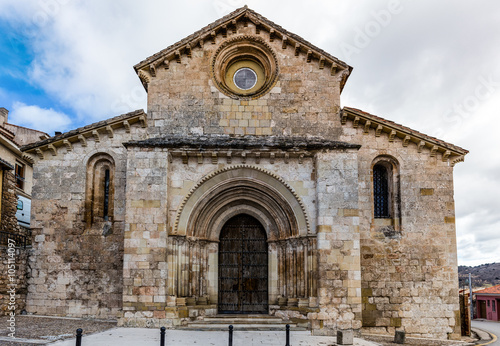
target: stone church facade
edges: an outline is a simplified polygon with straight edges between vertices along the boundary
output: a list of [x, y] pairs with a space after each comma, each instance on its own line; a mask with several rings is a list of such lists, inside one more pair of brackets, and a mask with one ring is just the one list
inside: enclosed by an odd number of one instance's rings
[[27, 308], [30, 313], [55, 315], [118, 318], [121, 326], [180, 326], [220, 314], [269, 314], [305, 326], [319, 334], [329, 334], [338, 329], [370, 328], [374, 332], [392, 332], [399, 328], [414, 336], [450, 338], [460, 337], [455, 224], [453, 193], [453, 165], [463, 160], [468, 151], [355, 108], [340, 107], [340, 95], [352, 67], [245, 7], [217, 21], [134, 66], [148, 94], [148, 113], [138, 110], [22, 147], [34, 160], [33, 215], [34, 250]]

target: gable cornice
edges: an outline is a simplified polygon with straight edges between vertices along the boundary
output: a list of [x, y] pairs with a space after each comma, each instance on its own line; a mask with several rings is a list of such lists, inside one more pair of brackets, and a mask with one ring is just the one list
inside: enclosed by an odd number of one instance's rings
[[134, 68], [140, 79], [146, 91], [151, 77], [156, 77], [156, 69], [161, 65], [168, 69], [171, 61], [175, 61], [180, 62], [181, 56], [185, 55], [191, 58], [191, 53], [192, 49], [198, 46], [203, 48], [206, 40], [215, 45], [217, 35], [222, 35], [224, 38], [228, 36], [228, 33], [237, 34], [237, 24], [242, 22], [245, 27], [251, 22], [255, 25], [256, 35], [260, 35], [264, 32], [267, 32], [269, 41], [280, 40], [282, 43], [282, 49], [286, 49], [289, 46], [293, 47], [296, 56], [304, 53], [307, 57], [307, 62], [310, 63], [315, 59], [320, 69], [329, 68], [332, 75], [340, 74], [341, 80], [340, 89], [342, 90], [352, 70], [351, 66], [312, 44], [301, 37], [288, 31], [254, 11], [245, 6], [225, 16], [178, 42], [136, 64]]
[[372, 134], [378, 138], [382, 134], [387, 134], [389, 142], [394, 142], [395, 138], [399, 138], [403, 146], [407, 147], [410, 143], [414, 143], [417, 147], [418, 152], [428, 151], [430, 157], [435, 157], [439, 153], [443, 162], [448, 160], [452, 166], [459, 162], [463, 162], [464, 158], [468, 151], [462, 148], [404, 126], [366, 112], [354, 108], [344, 107], [341, 113], [341, 123], [345, 126], [350, 125], [355, 128], [362, 128], [365, 134]]

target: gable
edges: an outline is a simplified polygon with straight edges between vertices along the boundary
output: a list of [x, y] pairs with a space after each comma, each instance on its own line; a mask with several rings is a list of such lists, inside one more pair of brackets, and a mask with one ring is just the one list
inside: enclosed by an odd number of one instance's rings
[[[134, 67], [148, 92], [148, 114], [151, 119], [148, 134], [153, 137], [168, 135], [291, 136], [323, 136], [334, 140], [340, 135], [341, 127], [338, 115], [340, 111], [340, 94], [352, 67], [245, 7], [211, 24], [194, 34], [145, 60]], [[240, 77], [248, 86], [237, 84]]]
[[191, 59], [193, 49], [202, 48], [207, 44], [216, 44], [221, 37], [225, 38], [239, 33], [240, 25], [247, 28], [250, 23], [254, 28], [255, 35], [267, 37], [270, 42], [280, 42], [283, 50], [289, 47], [294, 50], [294, 55], [298, 56], [302, 54], [306, 56], [307, 63], [313, 62], [321, 69], [329, 69], [332, 75], [342, 73], [341, 88], [342, 90], [352, 70], [351, 66], [310, 43], [301, 37], [288, 31], [245, 6], [206, 26], [193, 34], [138, 63], [134, 67], [146, 90], [151, 79], [155, 77], [158, 68], [168, 69], [173, 62], [178, 62], [183, 55]]

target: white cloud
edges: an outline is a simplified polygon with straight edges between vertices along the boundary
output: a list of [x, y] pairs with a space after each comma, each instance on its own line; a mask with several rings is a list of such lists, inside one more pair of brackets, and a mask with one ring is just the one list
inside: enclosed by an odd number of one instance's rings
[[70, 129], [72, 121], [66, 114], [51, 109], [44, 109], [34, 105], [27, 105], [20, 102], [16, 102], [13, 104], [13, 108], [9, 116], [9, 123], [15, 124], [45, 132], [52, 135], [54, 131], [60, 131], [62, 132]]

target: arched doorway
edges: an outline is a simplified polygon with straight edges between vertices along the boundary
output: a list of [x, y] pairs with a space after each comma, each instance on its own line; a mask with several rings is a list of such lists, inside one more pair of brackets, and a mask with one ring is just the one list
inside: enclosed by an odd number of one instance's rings
[[250, 215], [240, 214], [227, 221], [220, 233], [219, 252], [218, 309], [219, 313], [260, 314], [268, 314], [268, 248], [266, 232], [260, 222]]

